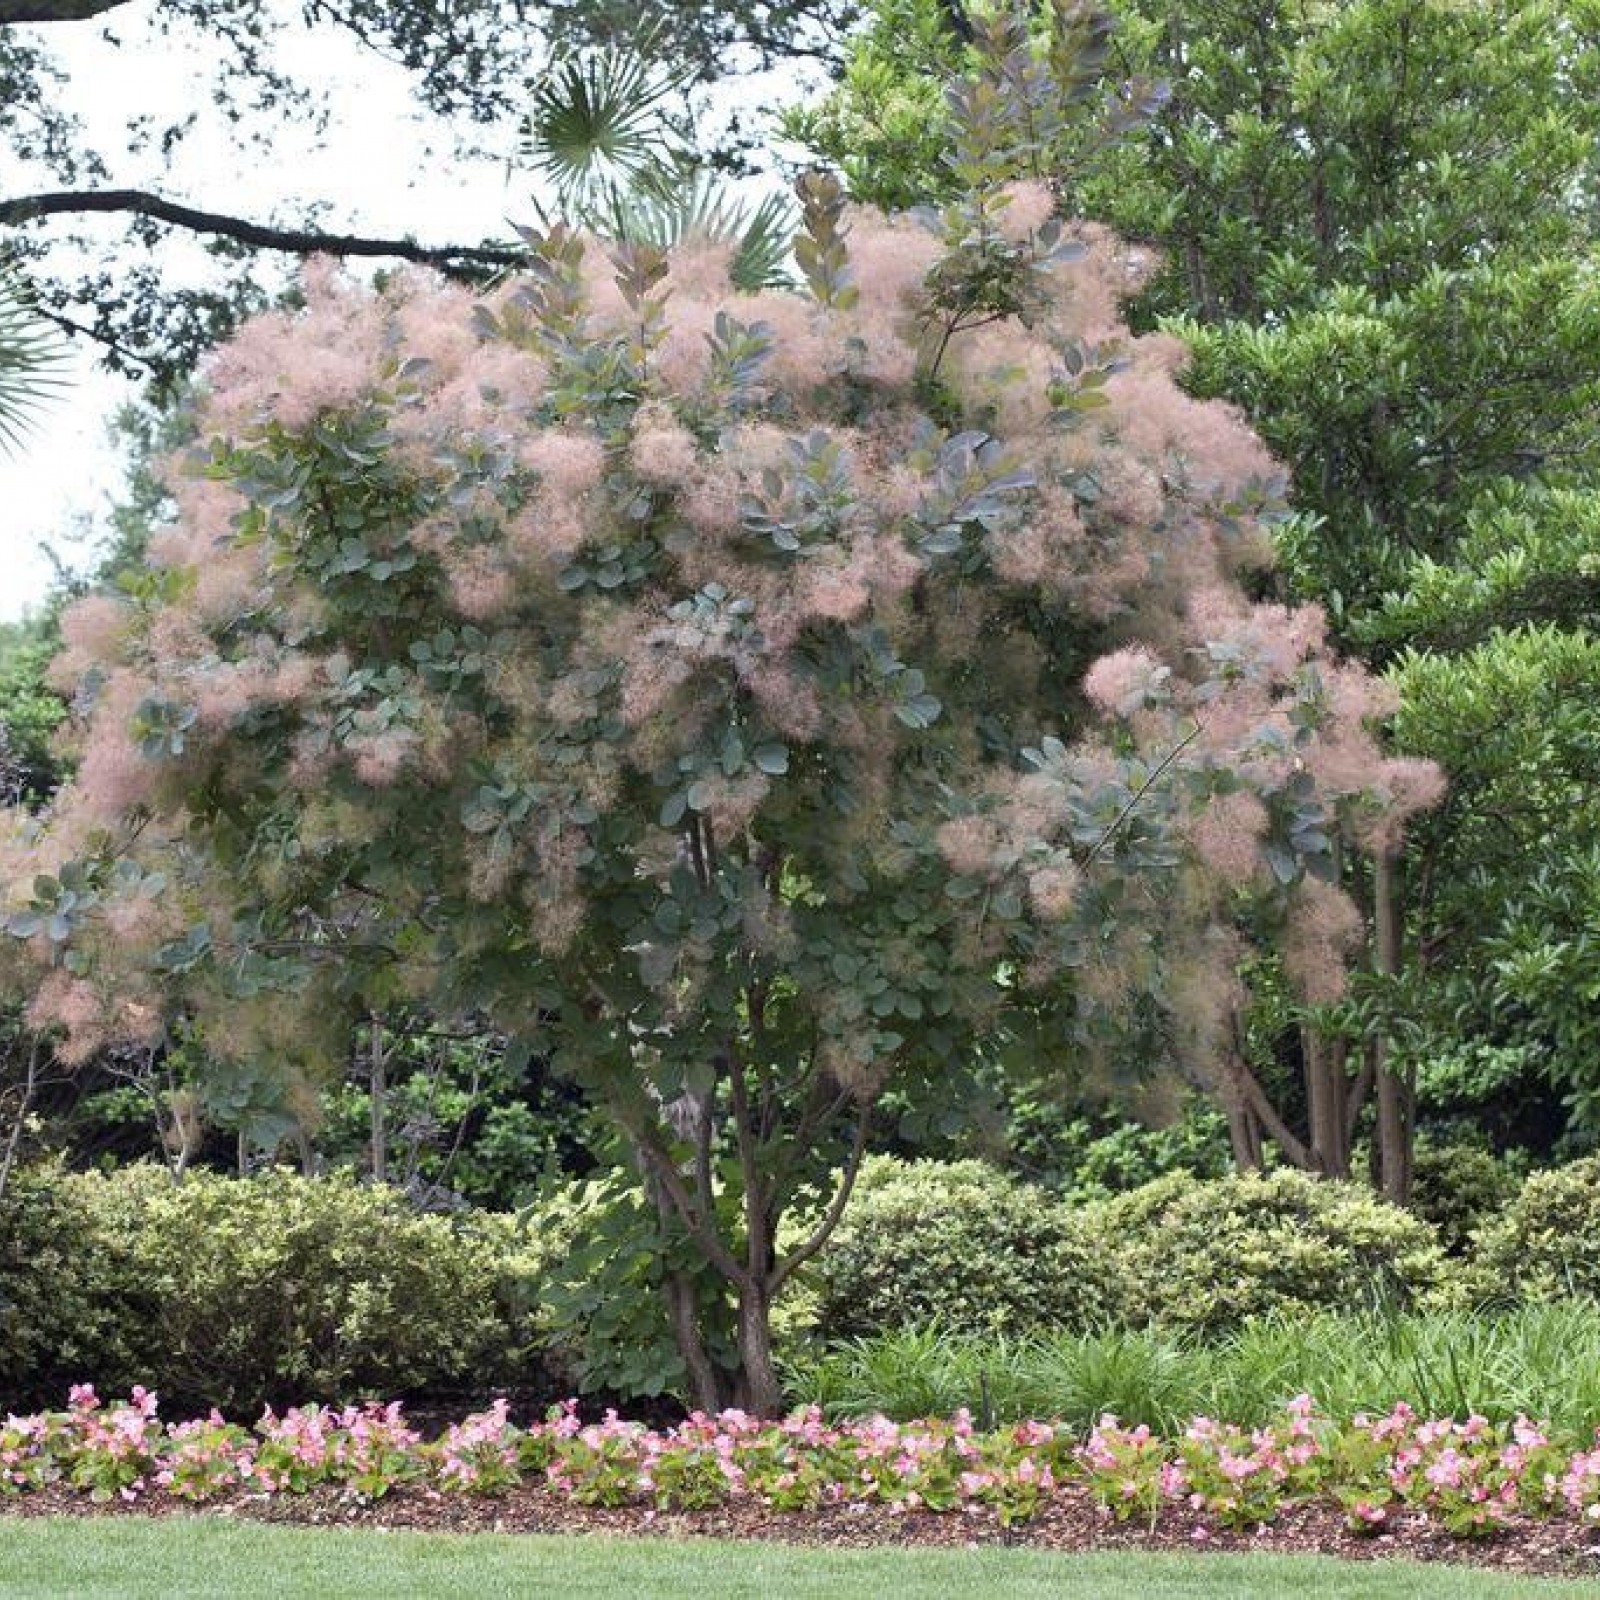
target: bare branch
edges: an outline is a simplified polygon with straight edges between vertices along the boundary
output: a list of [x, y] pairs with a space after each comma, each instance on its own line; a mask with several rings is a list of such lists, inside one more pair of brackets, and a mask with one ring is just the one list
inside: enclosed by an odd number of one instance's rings
[[326, 233], [315, 230], [282, 228], [186, 206], [146, 191], [129, 190], [59, 191], [0, 200], [0, 225], [16, 225], [47, 216], [126, 213], [138, 215], [195, 232], [228, 238], [251, 247], [297, 255], [325, 254], [338, 257], [391, 258], [432, 266], [450, 274], [472, 267], [512, 267], [526, 263], [526, 251], [519, 246], [467, 245], [428, 246], [411, 239], [388, 239]]
[[31, 1037], [20, 1098], [0, 1162], [0, 1196], [3, 1196], [14, 1165], [38, 1084], [38, 1070], [41, 1051], [41, 1037], [36, 1031]]
[[0, 27], [22, 24], [88, 20], [127, 4], [130, 0], [0, 0]]
[[747, 1236], [747, 1260], [752, 1280], [759, 1283], [765, 1279], [770, 1245], [765, 1226], [766, 1205], [762, 1194], [757, 1153], [758, 1131], [753, 1126], [744, 1066], [730, 1040], [726, 1050], [730, 1083], [731, 1111], [743, 1186]]
[[734, 1284], [742, 1284], [746, 1278], [745, 1269], [732, 1255], [723, 1241], [718, 1237], [710, 1220], [700, 1215], [670, 1156], [648, 1131], [636, 1128], [631, 1130], [636, 1149], [659, 1182], [667, 1198], [710, 1262]]
[[1168, 752], [1129, 799], [1113, 822], [1104, 830], [1082, 864], [1085, 870], [1096, 861], [1153, 786], [1176, 761], [1181, 754], [1200, 734], [1202, 727], [1197, 721], [1196, 726]]
[[854, 1187], [864, 1152], [869, 1119], [869, 1108], [864, 1107], [859, 1113], [853, 1141], [840, 1184], [827, 1211], [806, 1239], [780, 1262], [772, 1277], [771, 1292], [775, 1295], [795, 1270], [816, 1254], [828, 1240], [840, 1220]]

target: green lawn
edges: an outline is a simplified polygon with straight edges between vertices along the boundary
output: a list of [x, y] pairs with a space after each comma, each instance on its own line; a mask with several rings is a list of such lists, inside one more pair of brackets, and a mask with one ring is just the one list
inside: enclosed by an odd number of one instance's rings
[[1153, 1596], [1237, 1598], [1315, 1593], [1319, 1600], [1420, 1600], [1486, 1596], [1596, 1596], [1600, 1583], [1514, 1580], [1452, 1568], [1272, 1557], [1103, 1555], [1076, 1558], [1023, 1550], [940, 1551], [810, 1550], [756, 1544], [283, 1529], [209, 1519], [0, 1520], [0, 1594], [24, 1596], [205, 1596], [383, 1600], [412, 1596], [440, 1600], [527, 1595], [625, 1597], [629, 1600], [725, 1600], [804, 1600], [825, 1596], [915, 1597], [1000, 1596], [1149, 1600]]

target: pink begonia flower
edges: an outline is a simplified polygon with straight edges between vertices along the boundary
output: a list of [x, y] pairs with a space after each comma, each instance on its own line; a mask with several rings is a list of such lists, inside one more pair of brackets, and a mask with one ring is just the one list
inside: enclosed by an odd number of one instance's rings
[[1513, 1437], [1518, 1445], [1526, 1449], [1534, 1449], [1546, 1446], [1550, 1441], [1539, 1427], [1523, 1414], [1519, 1412], [1513, 1424]]

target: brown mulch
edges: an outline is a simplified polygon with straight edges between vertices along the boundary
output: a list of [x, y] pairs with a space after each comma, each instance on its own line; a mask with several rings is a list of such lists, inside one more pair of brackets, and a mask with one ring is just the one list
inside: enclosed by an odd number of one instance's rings
[[1331, 1507], [1307, 1506], [1288, 1509], [1275, 1523], [1246, 1534], [1208, 1528], [1182, 1509], [1167, 1509], [1158, 1528], [1107, 1521], [1084, 1493], [1067, 1490], [1033, 1521], [1007, 1530], [991, 1513], [893, 1513], [877, 1507], [830, 1508], [810, 1513], [777, 1512], [743, 1503], [695, 1513], [576, 1507], [539, 1489], [525, 1488], [494, 1496], [442, 1496], [402, 1487], [376, 1503], [361, 1503], [333, 1490], [291, 1495], [236, 1494], [197, 1508], [166, 1498], [93, 1506], [80, 1493], [55, 1488], [0, 1501], [0, 1516], [194, 1514], [300, 1526], [411, 1529], [424, 1531], [626, 1535], [647, 1537], [752, 1539], [807, 1546], [979, 1547], [996, 1546], [1062, 1551], [1175, 1550], [1323, 1554], [1346, 1559], [1399, 1559], [1456, 1564], [1520, 1574], [1593, 1579], [1600, 1586], [1600, 1526], [1585, 1530], [1568, 1521], [1517, 1521], [1487, 1539], [1462, 1540], [1415, 1516], [1376, 1536], [1354, 1534]]

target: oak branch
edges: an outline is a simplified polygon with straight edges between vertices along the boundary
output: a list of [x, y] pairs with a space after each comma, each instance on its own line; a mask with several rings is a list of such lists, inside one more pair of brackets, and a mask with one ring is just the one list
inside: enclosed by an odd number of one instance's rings
[[432, 266], [448, 274], [470, 273], [475, 268], [511, 267], [525, 263], [527, 253], [518, 246], [474, 245], [425, 245], [413, 239], [378, 238], [281, 227], [194, 208], [140, 189], [48, 192], [0, 200], [0, 226], [15, 226], [49, 216], [118, 213], [138, 215], [194, 232], [228, 238], [251, 247], [300, 255], [326, 254], [339, 257], [394, 258]]

